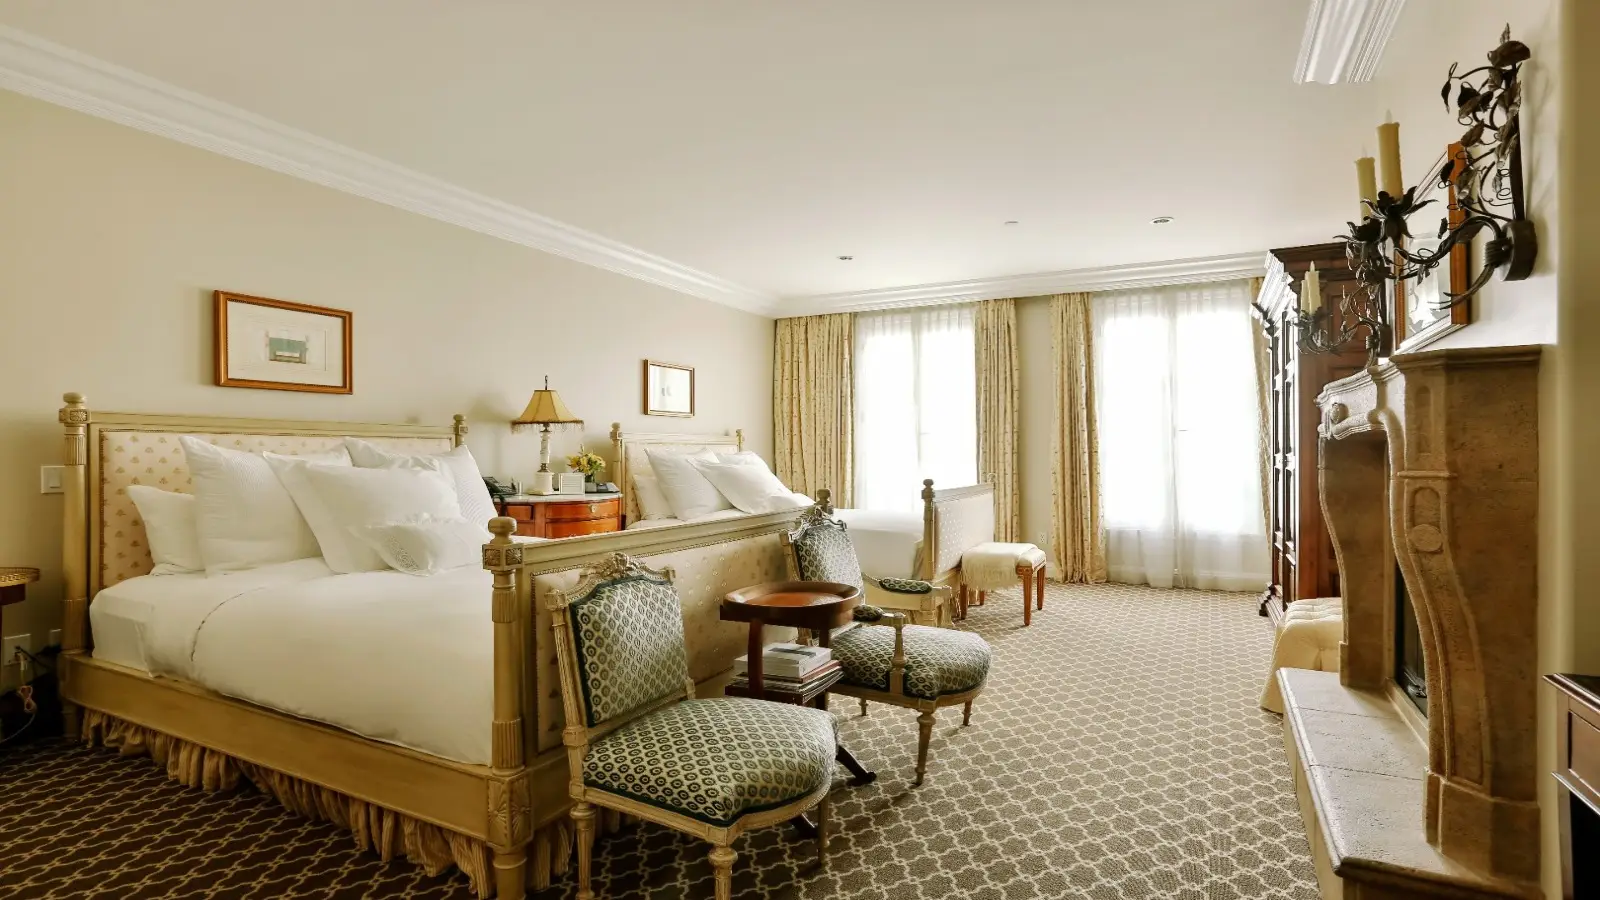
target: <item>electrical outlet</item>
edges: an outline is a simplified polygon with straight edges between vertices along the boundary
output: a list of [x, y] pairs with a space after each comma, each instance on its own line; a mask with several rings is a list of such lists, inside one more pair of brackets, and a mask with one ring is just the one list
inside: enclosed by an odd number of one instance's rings
[[56, 465], [40, 466], [40, 494], [59, 494], [64, 492], [63, 484], [64, 466]]
[[0, 640], [0, 662], [9, 667], [17, 665], [16, 652], [19, 647], [30, 654], [33, 650], [31, 634], [18, 635], [5, 637]]
[[61, 646], [62, 640], [62, 629], [51, 629], [48, 633], [48, 640], [47, 647], [57, 647]]

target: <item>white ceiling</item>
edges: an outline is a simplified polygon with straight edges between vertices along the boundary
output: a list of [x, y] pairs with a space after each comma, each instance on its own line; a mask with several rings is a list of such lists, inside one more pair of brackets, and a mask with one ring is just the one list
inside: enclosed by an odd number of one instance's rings
[[723, 0], [552, 2], [545, 0], [168, 0], [116, 4], [87, 0], [0, 0], [0, 23], [754, 289], [785, 298], [1226, 254], [1327, 240], [1352, 207], [1351, 150], [1327, 136], [1369, 132], [1373, 121], [1371, 86], [1295, 85], [1291, 80], [1307, 5], [1287, 0], [818, 0], [802, 3]]

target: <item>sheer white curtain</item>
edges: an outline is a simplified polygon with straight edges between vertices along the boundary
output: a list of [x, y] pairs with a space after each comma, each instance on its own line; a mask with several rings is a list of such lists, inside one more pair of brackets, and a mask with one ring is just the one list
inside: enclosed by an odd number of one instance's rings
[[1102, 492], [1109, 572], [1112, 581], [1225, 590], [1261, 589], [1268, 577], [1268, 546], [1261, 514], [1257, 404], [1248, 287], [1245, 281], [1101, 293], [1093, 300], [1094, 358]]
[[976, 389], [974, 342], [975, 306], [967, 304], [858, 314], [855, 325], [855, 505], [863, 509], [919, 511], [922, 479], [931, 478], [940, 486], [968, 485], [977, 482]]

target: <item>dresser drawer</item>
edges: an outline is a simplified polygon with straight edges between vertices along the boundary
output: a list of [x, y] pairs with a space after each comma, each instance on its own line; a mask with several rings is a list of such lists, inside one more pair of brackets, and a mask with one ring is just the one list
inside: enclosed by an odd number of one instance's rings
[[620, 500], [614, 499], [585, 502], [561, 503], [550, 503], [544, 512], [546, 520], [551, 522], [596, 519], [619, 516], [620, 510]]
[[524, 522], [533, 520], [534, 518], [532, 505], [527, 504], [505, 504], [505, 515], [516, 520]]
[[1600, 791], [1600, 732], [1583, 717], [1574, 712], [1569, 712], [1569, 758], [1566, 762], [1570, 772], [1592, 790]]
[[619, 531], [618, 520], [614, 517], [586, 520], [552, 521], [546, 524], [544, 537], [553, 539]]

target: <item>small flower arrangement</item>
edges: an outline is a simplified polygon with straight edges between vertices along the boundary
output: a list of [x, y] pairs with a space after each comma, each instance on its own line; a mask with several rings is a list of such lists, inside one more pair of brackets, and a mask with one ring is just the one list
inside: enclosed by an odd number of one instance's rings
[[579, 454], [567, 456], [567, 463], [570, 469], [585, 475], [587, 481], [598, 481], [599, 475], [606, 467], [605, 461], [597, 454], [580, 447]]

